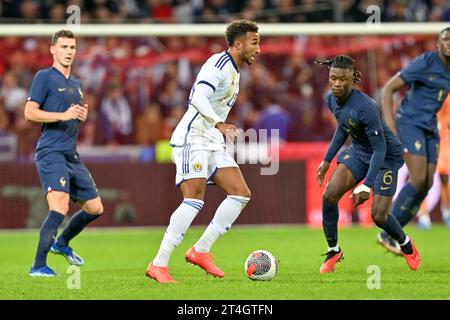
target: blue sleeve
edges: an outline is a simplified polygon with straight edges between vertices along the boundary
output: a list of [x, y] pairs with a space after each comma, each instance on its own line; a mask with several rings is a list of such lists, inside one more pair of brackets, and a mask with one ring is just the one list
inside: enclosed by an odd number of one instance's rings
[[404, 69], [399, 72], [399, 76], [403, 79], [404, 82], [408, 84], [421, 79], [423, 76], [427, 71], [427, 62], [424, 55], [420, 55], [407, 65]]
[[368, 187], [372, 188], [375, 179], [384, 161], [387, 149], [382, 125], [381, 114], [376, 105], [369, 105], [368, 107], [364, 107], [365, 110], [360, 111], [361, 120], [363, 123], [365, 128], [365, 132], [372, 147], [373, 151], [368, 170], [364, 183]]
[[368, 172], [365, 178], [364, 184], [369, 187], [372, 188], [376, 177], [384, 161], [386, 153], [386, 142], [383, 134], [376, 136], [370, 136], [369, 139], [373, 149], [373, 153], [371, 158], [369, 167]]
[[338, 126], [335, 131], [334, 135], [324, 158], [324, 161], [329, 162], [333, 161], [332, 160], [343, 145], [344, 144], [346, 140], [348, 135], [343, 129]]
[[331, 91], [328, 91], [325, 97], [325, 102], [331, 112], [333, 112], [331, 104], [331, 95], [332, 95]]
[[45, 72], [39, 71], [35, 76], [32, 82], [29, 95], [27, 101], [33, 101], [39, 104], [40, 105], [42, 105], [47, 95], [47, 77]]
[[364, 125], [365, 132], [368, 137], [373, 136], [383, 135], [383, 128], [381, 110], [373, 100], [364, 104], [358, 111], [358, 118], [360, 122]]

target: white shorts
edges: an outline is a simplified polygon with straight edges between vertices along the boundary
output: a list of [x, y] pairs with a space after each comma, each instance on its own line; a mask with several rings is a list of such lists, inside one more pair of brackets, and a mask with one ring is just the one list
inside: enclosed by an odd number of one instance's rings
[[182, 182], [189, 179], [198, 178], [206, 178], [208, 184], [213, 184], [213, 178], [215, 173], [218, 168], [233, 167], [238, 167], [237, 163], [226, 150], [218, 150], [214, 151], [206, 150], [191, 150], [191, 145], [187, 144], [186, 146], [173, 148], [172, 154], [174, 162], [176, 165], [176, 177], [175, 181], [177, 186], [181, 185]]

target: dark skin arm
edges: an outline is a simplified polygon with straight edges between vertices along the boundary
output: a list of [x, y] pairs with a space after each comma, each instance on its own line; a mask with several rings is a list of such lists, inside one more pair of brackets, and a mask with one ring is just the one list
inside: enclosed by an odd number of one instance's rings
[[324, 160], [325, 161], [322, 161], [316, 171], [316, 180], [318, 183], [321, 188], [325, 177], [326, 172], [329, 170], [330, 164], [330, 163]]
[[395, 92], [399, 90], [406, 85], [402, 78], [397, 74], [390, 79], [384, 86], [382, 90], [382, 98], [381, 102], [382, 110], [387, 125], [393, 132], [393, 133], [397, 135], [394, 118], [394, 113], [393, 96]]

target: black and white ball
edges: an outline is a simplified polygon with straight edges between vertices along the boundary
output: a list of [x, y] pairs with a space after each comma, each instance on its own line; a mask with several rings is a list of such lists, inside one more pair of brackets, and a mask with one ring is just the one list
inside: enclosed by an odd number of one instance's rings
[[265, 250], [256, 250], [249, 255], [245, 262], [245, 271], [249, 279], [254, 280], [268, 281], [273, 279], [276, 275], [278, 270], [278, 262], [273, 254]]

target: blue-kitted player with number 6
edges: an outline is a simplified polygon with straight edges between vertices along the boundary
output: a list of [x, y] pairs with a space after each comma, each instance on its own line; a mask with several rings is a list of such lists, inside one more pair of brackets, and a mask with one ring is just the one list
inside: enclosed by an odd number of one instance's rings
[[410, 238], [405, 234], [396, 218], [388, 213], [396, 187], [398, 169], [403, 165], [401, 144], [385, 123], [380, 109], [374, 100], [362, 92], [352, 87], [353, 83], [361, 82], [361, 73], [354, 65], [354, 60], [347, 56], [338, 56], [330, 60], [315, 62], [329, 66], [329, 82], [330, 90], [327, 95], [327, 104], [335, 117], [338, 123], [335, 133], [324, 158], [317, 170], [317, 181], [321, 186], [332, 160], [350, 135], [352, 143], [339, 157], [337, 166], [330, 178], [323, 194], [323, 229], [328, 245], [328, 251], [325, 260], [320, 269], [320, 273], [328, 273], [333, 271], [335, 266], [343, 257], [343, 253], [338, 244], [338, 202], [343, 195], [362, 181], [364, 182], [354, 189], [351, 196], [356, 206], [365, 202], [373, 190], [373, 201], [371, 211], [375, 224], [399, 242], [406, 261], [411, 270], [415, 270], [419, 267], [420, 259], [418, 252]]

